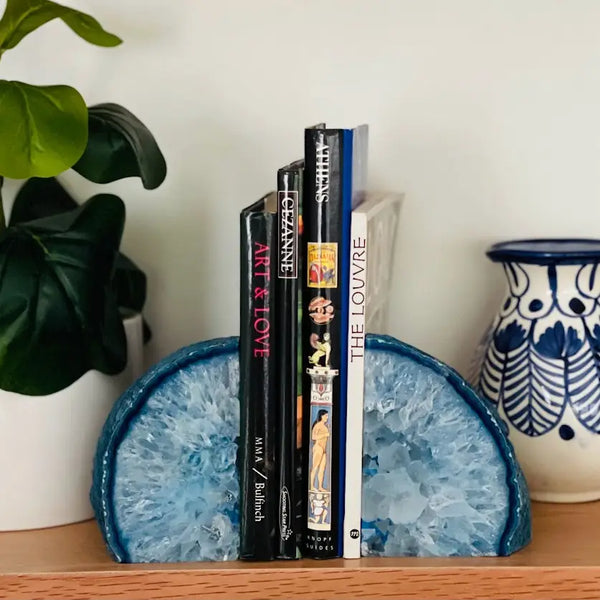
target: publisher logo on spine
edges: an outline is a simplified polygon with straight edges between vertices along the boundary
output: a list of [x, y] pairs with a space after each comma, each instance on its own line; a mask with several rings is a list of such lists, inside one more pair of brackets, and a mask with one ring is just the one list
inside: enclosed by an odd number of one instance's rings
[[278, 191], [278, 277], [284, 279], [296, 279], [298, 275], [298, 253], [297, 249], [298, 241], [298, 192], [294, 190]]
[[286, 486], [283, 486], [280, 491], [280, 504], [279, 508], [280, 520], [279, 527], [280, 525], [280, 536], [282, 540], [287, 541], [291, 536], [293, 532], [290, 526], [289, 509], [290, 509], [291, 499], [289, 491]]

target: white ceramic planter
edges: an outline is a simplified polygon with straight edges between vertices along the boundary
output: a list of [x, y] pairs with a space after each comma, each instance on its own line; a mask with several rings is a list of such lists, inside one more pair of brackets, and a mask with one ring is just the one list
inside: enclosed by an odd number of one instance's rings
[[68, 388], [47, 396], [28, 396], [0, 390], [0, 531], [31, 529], [72, 523], [91, 518], [93, 514], [89, 499], [93, 458], [101, 429], [114, 402], [142, 371], [142, 315], [135, 315], [124, 320], [128, 349], [128, 363], [124, 371], [114, 377], [90, 370]]

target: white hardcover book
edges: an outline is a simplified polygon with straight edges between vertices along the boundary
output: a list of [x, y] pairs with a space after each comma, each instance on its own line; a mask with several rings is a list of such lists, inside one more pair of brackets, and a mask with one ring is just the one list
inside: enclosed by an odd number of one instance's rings
[[394, 193], [369, 193], [360, 205], [353, 210], [351, 224], [349, 304], [347, 375], [347, 399], [345, 501], [343, 558], [361, 558], [362, 441], [363, 421], [365, 334], [374, 323], [381, 333], [386, 320], [396, 231], [402, 196]]

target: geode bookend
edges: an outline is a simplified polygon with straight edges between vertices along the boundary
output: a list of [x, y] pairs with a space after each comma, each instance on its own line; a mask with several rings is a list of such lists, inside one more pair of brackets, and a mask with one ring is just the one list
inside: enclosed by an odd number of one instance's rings
[[506, 433], [506, 428], [492, 405], [481, 399], [453, 369], [414, 348], [387, 336], [369, 336], [367, 343], [363, 451], [362, 534], [361, 552], [363, 556], [476, 556], [508, 555], [522, 548], [531, 538], [530, 503], [526, 483]]

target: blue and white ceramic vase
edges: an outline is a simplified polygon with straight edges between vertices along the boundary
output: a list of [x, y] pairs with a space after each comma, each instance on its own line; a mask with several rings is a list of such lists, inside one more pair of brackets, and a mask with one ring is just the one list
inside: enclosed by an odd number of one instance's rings
[[508, 282], [508, 288], [500, 309], [477, 352], [477, 373], [474, 383], [480, 394], [496, 405], [509, 430], [509, 435], [525, 473], [533, 499], [552, 502], [580, 502], [600, 499], [600, 240], [553, 239], [513, 241], [494, 245], [486, 252], [493, 262], [502, 263]]

